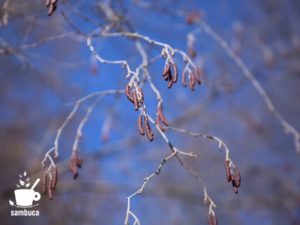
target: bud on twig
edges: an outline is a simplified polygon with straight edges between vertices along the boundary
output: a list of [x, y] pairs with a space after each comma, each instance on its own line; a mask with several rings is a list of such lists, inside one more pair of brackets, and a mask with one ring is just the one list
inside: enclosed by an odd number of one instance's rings
[[69, 168], [71, 171], [73, 175], [73, 179], [76, 180], [79, 174], [78, 173], [78, 168], [81, 168], [82, 166], [82, 159], [77, 156], [77, 153], [73, 153], [69, 162]]

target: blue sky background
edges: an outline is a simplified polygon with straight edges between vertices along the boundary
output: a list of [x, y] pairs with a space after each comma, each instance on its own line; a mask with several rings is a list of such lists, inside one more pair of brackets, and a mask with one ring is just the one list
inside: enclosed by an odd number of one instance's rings
[[[123, 224], [126, 210], [126, 197], [138, 189], [146, 176], [153, 172], [170, 150], [156, 131], [154, 143], [138, 135], [136, 126], [137, 114], [125, 96], [111, 96], [103, 98], [97, 105], [84, 129], [84, 135], [80, 145], [84, 161], [78, 180], [73, 181], [67, 167], [76, 130], [87, 108], [93, 101], [87, 101], [64, 131], [59, 145], [61, 154], [58, 160], [60, 170], [58, 188], [53, 202], [44, 197], [40, 205], [41, 216], [37, 218], [9, 218], [8, 197], [12, 197], [10, 191], [14, 186], [19, 172], [25, 169], [36, 175], [40, 170], [40, 162], [44, 154], [53, 144], [57, 129], [72, 109], [71, 103], [85, 95], [99, 90], [112, 89], [123, 89], [127, 83], [125, 71], [119, 66], [94, 63], [84, 40], [66, 37], [19, 52], [29, 64], [25, 64], [13, 55], [0, 55], [0, 106], [2, 169], [7, 172], [0, 176], [2, 183], [1, 217], [8, 224]], [[164, 99], [164, 113], [173, 125], [219, 136], [229, 145], [232, 158], [242, 172], [242, 186], [238, 195], [233, 194], [230, 184], [226, 183], [223, 165], [225, 155], [217, 151], [216, 143], [168, 132], [169, 139], [183, 151], [201, 152], [199, 160], [185, 159], [200, 175], [207, 185], [210, 194], [218, 206], [216, 210], [219, 224], [276, 224], [300, 224], [299, 191], [300, 184], [298, 156], [295, 151], [291, 136], [285, 135], [277, 121], [267, 110], [260, 97], [223, 50], [203, 32], [197, 38], [196, 44], [197, 56], [194, 61], [204, 60], [205, 75], [203, 84], [193, 92], [177, 83], [170, 91], [161, 76], [164, 60], [160, 59], [150, 67], [150, 72]], [[207, 22], [230, 44], [238, 42], [242, 49], [240, 56], [264, 87], [278, 109], [290, 123], [300, 130], [298, 101], [299, 91], [299, 72], [297, 68], [300, 54], [291, 42], [292, 37], [300, 37], [296, 24], [298, 1], [240, 1], [234, 0], [208, 1], [153, 1], [153, 5], [166, 7], [170, 11], [203, 11]], [[203, 204], [201, 186], [180, 167], [173, 159], [163, 169], [162, 173], [151, 181], [144, 195], [134, 198], [132, 208], [143, 224], [207, 224], [207, 206]], [[26, 2], [20, 14], [17, 1], [12, 1], [12, 15], [7, 25], [0, 27], [0, 38], [12, 46], [30, 43], [55, 35], [73, 31], [61, 14], [61, 10], [83, 33], [90, 33], [97, 25], [82, 20], [81, 13], [96, 22], [103, 23], [103, 18], [97, 9], [98, 1], [67, 1], [58, 5], [58, 9], [51, 18], [46, 15], [46, 8], [34, 0], [27, 14]], [[117, 1], [113, 1], [113, 7], [119, 10], [123, 8], [129, 21], [138, 32], [182, 50], [186, 50], [187, 33], [194, 29], [196, 25], [186, 26], [185, 19], [168, 15], [156, 10], [145, 10], [130, 1], [124, 1], [121, 8]], [[96, 38], [92, 40], [97, 51], [103, 58], [113, 60], [126, 59], [134, 69], [142, 60], [135, 48], [133, 40], [119, 38]], [[146, 82], [144, 90], [149, 115], [155, 116], [156, 99]], [[108, 142], [101, 141], [102, 125], [111, 120], [112, 125]], [[264, 61], [265, 49], [271, 49], [276, 64], [269, 68]], [[159, 54], [162, 49], [142, 42], [151, 57]], [[234, 34], [234, 25], [241, 22], [245, 31], [239, 40]], [[181, 72], [183, 66], [182, 59], [176, 55], [175, 59]], [[91, 64], [97, 67], [97, 75], [91, 74]]]

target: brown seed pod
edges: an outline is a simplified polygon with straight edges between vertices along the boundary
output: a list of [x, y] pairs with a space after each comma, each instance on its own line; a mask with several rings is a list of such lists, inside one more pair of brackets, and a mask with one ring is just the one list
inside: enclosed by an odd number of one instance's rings
[[56, 188], [58, 177], [58, 171], [56, 166], [55, 168], [52, 175], [53, 177], [52, 181], [51, 182], [51, 189], [53, 190], [57, 189]]
[[45, 195], [47, 192], [47, 173], [45, 172], [43, 176], [42, 189], [42, 193]]
[[143, 137], [145, 135], [145, 131], [143, 123], [143, 116], [141, 113], [138, 118], [138, 128], [139, 132]]
[[134, 99], [130, 91], [130, 87], [128, 83], [125, 88], [125, 93], [127, 97], [130, 102], [134, 103]]
[[228, 182], [232, 181], [231, 172], [230, 168], [229, 164], [230, 166], [230, 161], [229, 160], [225, 160], [225, 168], [227, 180]]
[[153, 141], [154, 135], [152, 131], [149, 123], [148, 116], [146, 116], [148, 115], [144, 116], [144, 122], [146, 131], [145, 129], [145, 131], [147, 136], [149, 140], [149, 141]]
[[217, 219], [215, 214], [213, 213], [209, 213], [208, 218], [209, 225], [217, 225]]
[[174, 62], [172, 63], [173, 75], [174, 73], [173, 78], [173, 83], [176, 83], [178, 79], [178, 72], [176, 64]]

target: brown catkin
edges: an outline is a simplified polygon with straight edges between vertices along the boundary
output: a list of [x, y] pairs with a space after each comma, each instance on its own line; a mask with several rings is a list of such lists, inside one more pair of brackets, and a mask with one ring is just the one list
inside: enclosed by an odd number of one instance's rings
[[184, 72], [183, 71], [182, 76], [181, 82], [184, 87], [187, 87], [186, 78], [186, 72]]
[[134, 111], [137, 111], [139, 107], [138, 99], [137, 96], [136, 92], [133, 92], [134, 108], [135, 107], [134, 109], [136, 110]]
[[47, 189], [48, 199], [51, 200], [53, 199], [53, 192], [51, 184], [52, 184], [52, 179], [54, 178], [50, 179], [49, 183], [48, 181]]
[[127, 97], [130, 102], [134, 103], [134, 99], [130, 91], [130, 86], [128, 85], [126, 85], [125, 89], [125, 93]]
[[171, 72], [170, 68], [170, 64], [168, 63], [167, 63], [164, 68], [163, 72], [163, 76], [165, 80], [168, 78], [170, 72]]
[[208, 218], [209, 225], [217, 225], [217, 219], [214, 213], [209, 213]]
[[230, 161], [229, 160], [225, 160], [225, 164], [224, 162], [225, 166], [225, 170], [226, 172], [227, 182], [233, 181], [232, 180], [230, 166]]
[[202, 82], [201, 78], [203, 74], [203, 70], [201, 68], [197, 68], [195, 73], [195, 77], [198, 84], [199, 85], [203, 84], [202, 83]]
[[143, 116], [141, 113], [138, 118], [138, 128], [139, 132], [143, 137], [145, 135], [145, 131], [143, 123]]
[[162, 111], [162, 106], [160, 106], [159, 108], [158, 106], [157, 113], [157, 114], [160, 120], [165, 126], [169, 126], [169, 124], [167, 120]]
[[74, 158], [72, 157], [69, 162], [69, 167], [73, 175], [73, 179], [76, 179], [78, 177], [78, 173], [76, 163]]
[[194, 92], [196, 81], [195, 76], [192, 72], [190, 75], [190, 79], [189, 86], [192, 92], [193, 90]]
[[142, 90], [138, 85], [137, 90], [137, 94], [136, 92], [137, 96], [137, 97], [139, 105], [142, 105], [144, 102], [144, 95]]
[[83, 162], [82, 158], [77, 156], [77, 153], [75, 157], [75, 162], [77, 167], [80, 168], [82, 167], [82, 160]]
[[58, 171], [56, 165], [52, 175], [53, 177], [51, 184], [52, 191], [53, 190], [57, 189], [56, 188], [58, 177]]
[[239, 188], [241, 184], [241, 177], [239, 172], [236, 166], [233, 171], [233, 173], [232, 177], [233, 183], [232, 182], [233, 186], [235, 186], [237, 188]]
[[153, 141], [154, 135], [152, 131], [149, 123], [148, 116], [146, 116], [148, 115], [144, 116], [144, 120], [145, 128], [147, 130], [145, 130], [147, 137], [149, 140], [149, 141]]
[[233, 191], [236, 195], [238, 192], [238, 188], [233, 185]]
[[45, 172], [43, 176], [42, 189], [42, 193], [45, 195], [47, 192], [47, 173]]
[[174, 77], [173, 75], [173, 83], [176, 83], [178, 79], [178, 73], [177, 66], [173, 61], [172, 65]]
[[170, 70], [168, 77], [168, 88], [171, 88], [173, 84], [173, 77], [171, 72]]
[[165, 130], [162, 126], [160, 122], [161, 121], [157, 112], [156, 117], [155, 123], [163, 133], [164, 131], [165, 133]]

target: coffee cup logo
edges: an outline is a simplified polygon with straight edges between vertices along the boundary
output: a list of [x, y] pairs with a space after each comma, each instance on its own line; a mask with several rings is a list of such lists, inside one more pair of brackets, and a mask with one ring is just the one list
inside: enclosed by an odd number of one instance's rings
[[15, 204], [13, 201], [9, 200], [9, 204], [16, 207], [21, 208], [30, 208], [35, 206], [39, 204], [36, 204], [34, 206], [34, 202], [39, 201], [41, 197], [40, 193], [35, 191], [34, 189], [36, 186], [40, 181], [39, 177], [30, 188], [30, 179], [27, 175], [26, 171], [21, 175], [19, 175], [19, 184], [16, 185], [18, 189], [14, 190], [15, 200]]

